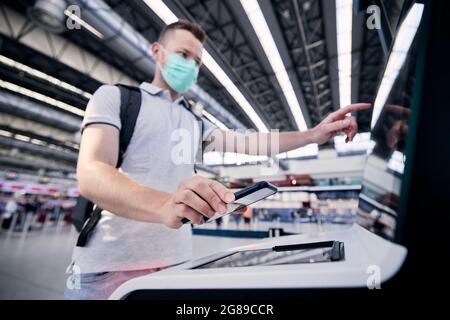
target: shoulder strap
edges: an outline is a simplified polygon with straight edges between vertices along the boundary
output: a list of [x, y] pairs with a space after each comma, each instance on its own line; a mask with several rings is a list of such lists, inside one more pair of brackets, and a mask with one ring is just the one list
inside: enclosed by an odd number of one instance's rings
[[120, 113], [121, 125], [120, 135], [119, 142], [119, 150], [118, 161], [116, 167], [119, 168], [122, 164], [124, 155], [127, 149], [132, 137], [140, 110], [141, 106], [141, 93], [139, 88], [120, 84], [116, 86], [118, 86], [120, 91], [121, 101]]
[[[200, 124], [199, 132], [199, 136], [198, 149], [196, 152], [196, 158], [195, 160], [196, 164], [204, 162], [203, 161], [203, 138], [204, 124], [201, 116], [197, 114], [193, 111], [193, 107], [189, 101], [187, 99], [183, 98], [181, 101], [182, 106], [190, 112]], [[195, 166], [194, 167], [194, 172], [197, 173]]]
[[88, 237], [98, 223], [101, 217], [101, 214], [102, 210], [100, 207], [96, 207], [90, 216], [87, 223], [83, 226], [82, 230], [81, 230], [77, 240], [76, 246], [80, 247], [84, 247], [87, 243]]
[[[118, 161], [116, 165], [116, 169], [120, 167], [123, 161], [123, 158], [133, 135], [137, 119], [141, 106], [141, 93], [139, 88], [118, 84], [121, 99], [120, 112], [121, 128], [119, 136], [119, 150]], [[88, 221], [84, 226], [80, 232], [76, 246], [80, 247], [84, 247], [88, 240], [89, 235], [94, 229], [100, 220], [102, 209], [97, 206], [91, 214]]]

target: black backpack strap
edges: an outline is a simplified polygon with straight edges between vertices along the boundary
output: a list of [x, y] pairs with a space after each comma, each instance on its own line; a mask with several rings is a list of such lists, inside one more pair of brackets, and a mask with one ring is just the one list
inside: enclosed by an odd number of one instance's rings
[[81, 195], [77, 198], [77, 202], [74, 210], [71, 216], [72, 222], [72, 223], [79, 233], [82, 229], [85, 223], [89, 218], [93, 210], [94, 204], [90, 201]]
[[102, 209], [100, 207], [96, 207], [92, 213], [88, 221], [83, 227], [79, 235], [76, 246], [80, 247], [84, 247], [87, 243], [88, 237], [98, 223], [101, 217], [101, 213]]
[[[116, 168], [119, 168], [123, 162], [123, 158], [133, 135], [137, 119], [141, 106], [141, 93], [139, 88], [119, 84], [118, 87], [120, 91], [121, 102], [120, 107], [120, 112], [121, 128], [119, 136], [119, 153]], [[96, 207], [90, 216], [88, 221], [84, 226], [81, 231], [78, 238], [77, 245], [79, 247], [84, 247], [86, 244], [89, 236], [100, 220], [102, 210], [100, 207]]]
[[121, 97], [121, 107], [120, 112], [121, 126], [119, 144], [119, 152], [118, 161], [116, 167], [119, 168], [122, 164], [124, 155], [127, 149], [133, 135], [137, 119], [140, 111], [141, 105], [141, 98], [142, 100], [141, 92], [139, 88], [119, 84], [118, 86], [120, 91]]

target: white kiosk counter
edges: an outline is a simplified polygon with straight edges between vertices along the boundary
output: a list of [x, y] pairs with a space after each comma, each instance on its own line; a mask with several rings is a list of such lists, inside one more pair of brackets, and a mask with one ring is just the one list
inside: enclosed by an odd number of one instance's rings
[[[123, 284], [111, 295], [110, 299], [144, 298], [154, 290], [168, 290], [241, 289], [262, 289], [309, 288], [360, 287], [375, 286], [388, 280], [400, 269], [407, 254], [406, 248], [384, 239], [355, 224], [347, 230], [304, 235], [294, 235], [268, 239], [256, 244], [234, 248], [219, 253], [195, 260], [152, 274], [133, 279]], [[325, 247], [299, 250], [288, 250], [296, 247], [282, 247], [288, 245], [312, 244], [326, 245]], [[335, 249], [339, 242], [343, 243], [343, 249], [334, 259], [329, 244], [334, 243]], [[282, 251], [273, 251], [274, 247], [282, 248]]]

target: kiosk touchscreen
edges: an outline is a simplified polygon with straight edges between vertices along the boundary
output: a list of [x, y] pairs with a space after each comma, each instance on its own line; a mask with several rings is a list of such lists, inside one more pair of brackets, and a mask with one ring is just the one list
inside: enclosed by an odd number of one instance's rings
[[413, 143], [414, 132], [410, 132], [413, 100], [414, 96], [420, 90], [414, 90], [420, 81], [417, 77], [418, 36], [416, 35], [424, 9], [424, 4], [414, 4], [400, 26], [381, 81], [374, 107], [371, 125], [371, 132], [372, 150], [368, 156], [363, 176], [363, 181], [360, 196], [356, 222], [360, 225], [380, 236], [389, 240], [395, 241], [398, 234], [397, 230], [404, 214], [400, 207], [400, 199], [405, 185], [402, 184], [407, 156], [407, 147]]
[[247, 250], [237, 251], [226, 256], [195, 267], [195, 269], [214, 268], [245, 267], [252, 266], [266, 266], [288, 264], [315, 263], [337, 261], [344, 259], [344, 247], [342, 242], [336, 241], [325, 241], [323, 242], [315, 242], [311, 243], [275, 246], [267, 249]]

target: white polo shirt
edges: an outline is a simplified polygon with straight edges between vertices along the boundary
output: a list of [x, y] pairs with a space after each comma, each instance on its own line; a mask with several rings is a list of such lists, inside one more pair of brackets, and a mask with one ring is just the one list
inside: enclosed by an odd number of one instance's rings
[[[142, 102], [134, 133], [124, 157], [120, 171], [134, 180], [146, 186], [170, 193], [174, 192], [181, 181], [192, 177], [196, 153], [199, 142], [199, 124], [193, 114], [181, 105], [181, 98], [171, 102], [169, 92], [144, 81], [140, 86], [142, 94]], [[136, 270], [166, 266], [183, 262], [190, 259], [192, 254], [192, 233], [190, 224], [177, 229], [171, 229], [161, 224], [145, 223], [124, 218], [104, 210], [101, 219], [91, 235], [86, 246], [74, 248], [72, 265], [76, 265], [81, 273]], [[121, 128], [120, 117], [120, 91], [116, 86], [103, 85], [95, 93], [88, 104], [82, 125], [82, 129], [92, 123], [102, 123]], [[217, 127], [203, 118], [203, 131], [202, 140], [204, 141]], [[186, 155], [186, 150], [191, 150], [190, 154]]]

